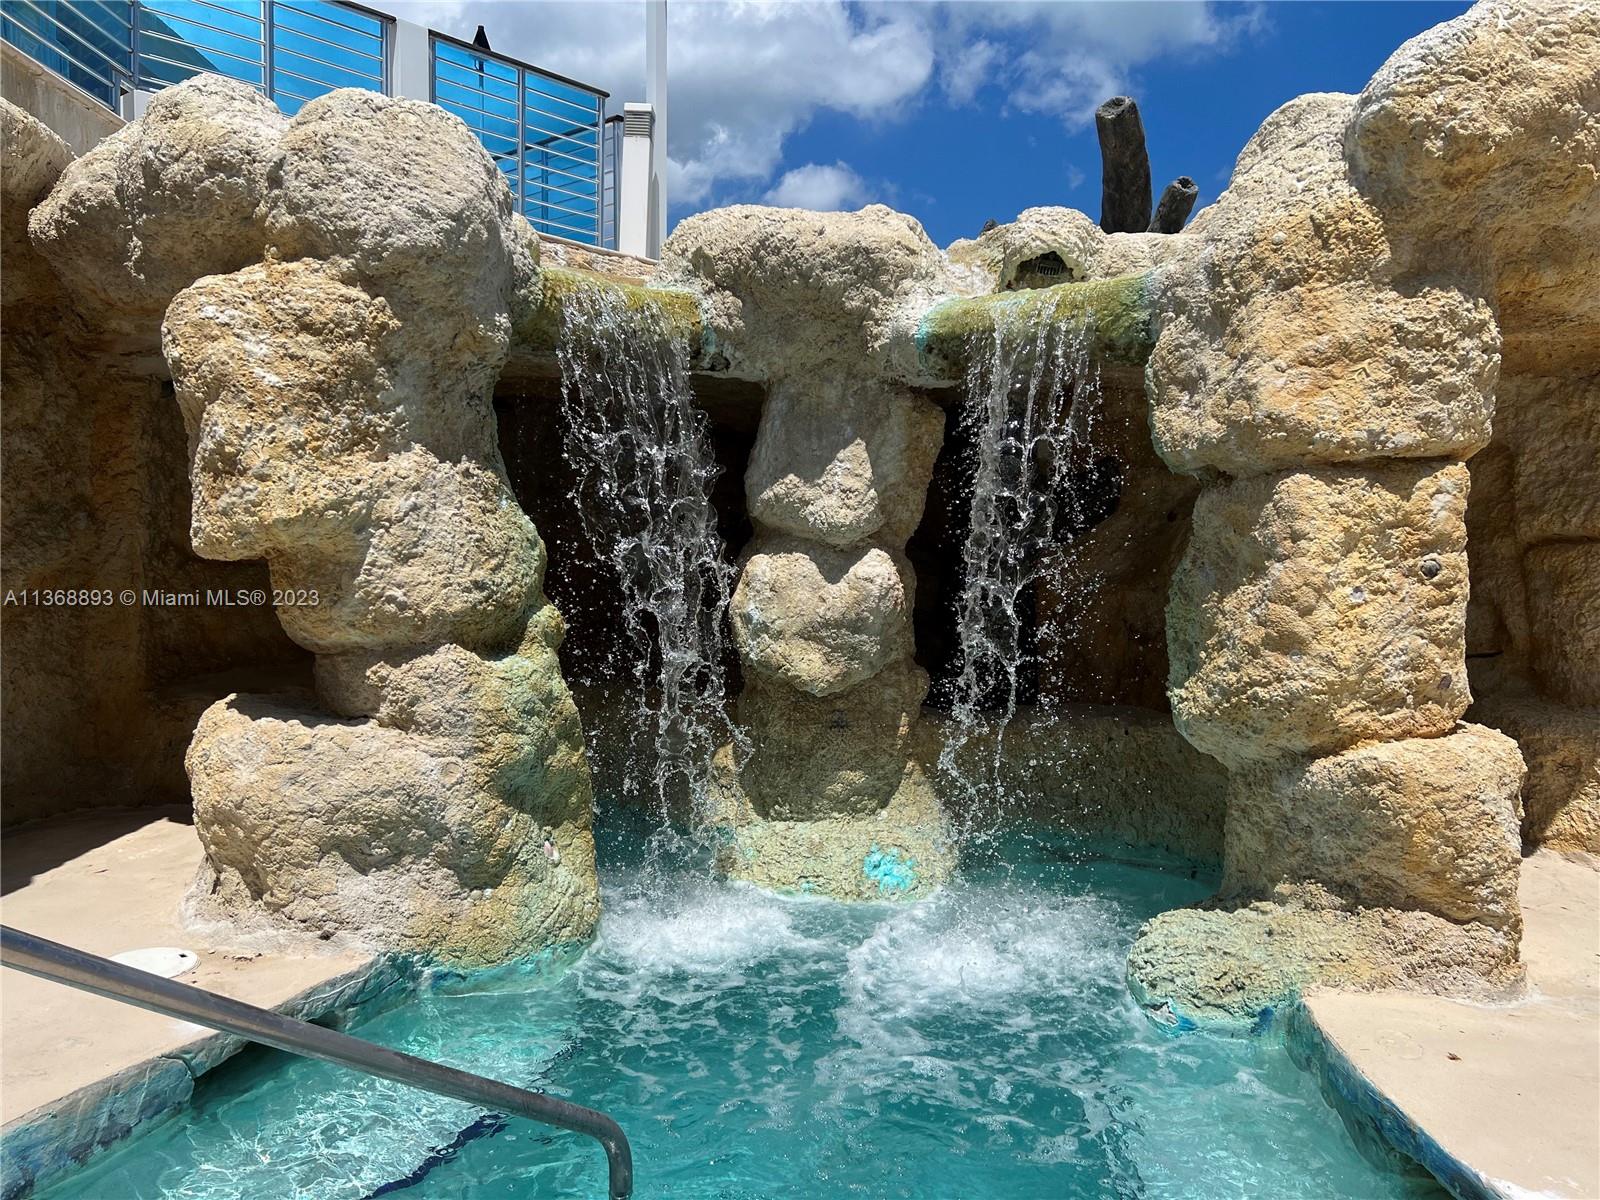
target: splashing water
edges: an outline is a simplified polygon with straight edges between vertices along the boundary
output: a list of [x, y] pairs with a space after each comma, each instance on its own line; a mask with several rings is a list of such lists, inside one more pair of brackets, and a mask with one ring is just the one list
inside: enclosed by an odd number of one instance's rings
[[[637, 838], [602, 839], [602, 857], [627, 856], [608, 866], [599, 939], [573, 961], [439, 983], [397, 1008], [359, 1020], [357, 1036], [608, 1110], [632, 1140], [641, 1196], [691, 1200], [923, 1200], [1054, 1196], [1062, 1200], [1447, 1199], [1429, 1181], [1365, 1159], [1276, 1032], [1246, 1039], [1198, 1032], [1177, 1038], [1151, 1025], [1121, 982], [1128, 945], [1147, 916], [1203, 896], [1210, 881], [1089, 857], [1041, 833], [1006, 848], [1016, 871], [968, 871], [926, 904], [907, 906], [779, 897], [678, 867], [662, 889], [640, 879]], [[604, 1159], [589, 1141], [321, 1063], [255, 1053], [205, 1076], [185, 1117], [152, 1125], [45, 1192], [39, 1200], [473, 1200], [601, 1194]]]
[[631, 796], [655, 801], [664, 830], [669, 798], [682, 789], [696, 806], [703, 801], [711, 755], [736, 733], [727, 716], [722, 617], [731, 596], [733, 570], [725, 558], [710, 495], [718, 469], [710, 449], [706, 416], [694, 406], [688, 379], [686, 352], [659, 304], [600, 289], [580, 289], [566, 302], [558, 350], [568, 458], [578, 474], [572, 499], [586, 535], [615, 572], [623, 592], [622, 632], [633, 649], [633, 697], [637, 718], [628, 731], [630, 768], [620, 782]]
[[[999, 792], [1004, 730], [1023, 700], [1025, 676], [1034, 654], [1030, 608], [1044, 556], [1061, 526], [1075, 523], [1081, 501], [1070, 465], [1085, 458], [1092, 442], [1101, 393], [1100, 371], [1092, 355], [1092, 317], [1062, 318], [1055, 297], [1035, 291], [996, 306], [992, 330], [969, 335], [962, 421], [973, 455], [970, 524], [962, 551], [962, 582], [956, 601], [959, 670], [951, 695], [952, 725], [939, 758], [942, 771], [972, 800]], [[967, 765], [966, 746], [983, 736], [993, 740], [990, 752], [977, 772]]]

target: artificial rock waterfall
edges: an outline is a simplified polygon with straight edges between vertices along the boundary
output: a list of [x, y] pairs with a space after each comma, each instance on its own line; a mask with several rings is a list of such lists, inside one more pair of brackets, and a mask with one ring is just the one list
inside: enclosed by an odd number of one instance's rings
[[[1040, 568], [1038, 604], [1062, 606], [1061, 578], [1097, 579], [1092, 617], [1040, 651], [1080, 705], [1055, 725], [1020, 723], [998, 745], [1018, 787], [1050, 752], [1096, 769], [1042, 802], [1072, 810], [1072, 791], [1093, 786], [1123, 835], [1222, 859], [1219, 895], [1148, 923], [1129, 960], [1133, 992], [1155, 1011], [1245, 1020], [1319, 981], [1491, 994], [1519, 980], [1518, 854], [1539, 843], [1600, 851], [1600, 213], [1600, 16], [1591, 4], [1486, 2], [1402, 47], [1360, 95], [1306, 95], [1277, 111], [1243, 150], [1228, 189], [1178, 234], [1106, 234], [1083, 213], [1044, 208], [940, 252], [913, 219], [878, 206], [847, 215], [736, 207], [683, 220], [648, 282], [696, 389], [754, 429], [742, 500], [753, 530], [727, 609], [744, 685], [732, 712], [743, 733], [712, 756], [709, 812], [723, 872], [761, 885], [852, 898], [920, 898], [955, 868], [954, 812], [937, 767], [946, 726], [922, 711], [936, 658], [917, 607], [947, 581], [913, 550], [959, 410], [968, 356], [1026, 287], [1087, 336], [1120, 483], [1102, 518]], [[134, 647], [101, 660], [61, 651], [8, 617], [6, 684], [43, 722], [70, 725], [56, 690], [94, 685], [163, 733], [150, 779], [168, 779], [183, 750], [207, 864], [193, 896], [195, 915], [488, 963], [589, 935], [598, 916], [584, 732], [557, 660], [564, 622], [542, 591], [546, 548], [508, 486], [490, 405], [505, 370], [549, 366], [573, 288], [637, 290], [600, 274], [549, 267], [493, 164], [463, 124], [429, 106], [339, 91], [285, 119], [246, 87], [204, 79], [163, 92], [146, 116], [75, 161], [28, 115], [6, 108], [6, 511], [71, 479], [57, 541], [7, 550], [7, 587], [113, 551], [138, 568], [271, 582], [281, 623], [129, 623], [126, 613], [84, 617], [87, 643]], [[107, 430], [137, 429], [107, 472], [51, 422], [67, 396]], [[7, 785], [68, 768], [7, 749]], [[109, 707], [72, 736], [125, 740]], [[203, 665], [176, 682], [149, 665], [186, 656]], [[176, 506], [189, 507], [189, 539], [166, 537]], [[187, 431], [188, 493], [172, 479]]]

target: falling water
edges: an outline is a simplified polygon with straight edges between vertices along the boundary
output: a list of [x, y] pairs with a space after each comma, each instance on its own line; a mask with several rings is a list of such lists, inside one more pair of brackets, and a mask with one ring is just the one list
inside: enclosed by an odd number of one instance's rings
[[692, 402], [685, 350], [659, 304], [600, 289], [580, 289], [566, 302], [558, 351], [567, 455], [577, 475], [571, 499], [587, 538], [615, 573], [622, 592], [621, 633], [632, 651], [634, 721], [629, 724], [628, 768], [619, 782], [630, 795], [653, 801], [665, 823], [671, 797], [686, 793], [692, 804], [701, 804], [713, 750], [734, 735], [726, 711], [722, 620], [733, 584], [710, 497], [718, 470], [710, 448], [706, 417]]
[[[972, 454], [971, 517], [961, 555], [961, 586], [955, 600], [959, 671], [950, 688], [951, 727], [939, 760], [943, 771], [972, 799], [999, 791], [1003, 733], [1022, 702], [1033, 657], [1031, 607], [1043, 560], [1063, 527], [1076, 525], [1082, 500], [1075, 469], [1089, 455], [1100, 394], [1100, 373], [1091, 352], [1093, 318], [1076, 315], [1065, 319], [1049, 292], [1030, 292], [995, 307], [993, 328], [969, 335], [961, 422]], [[964, 753], [971, 742], [992, 739], [987, 756]]]

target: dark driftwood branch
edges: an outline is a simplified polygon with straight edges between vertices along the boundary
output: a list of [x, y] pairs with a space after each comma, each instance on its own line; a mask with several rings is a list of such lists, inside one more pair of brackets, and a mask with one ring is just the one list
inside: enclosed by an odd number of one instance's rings
[[1196, 183], [1189, 176], [1180, 176], [1164, 189], [1147, 232], [1169, 234], [1181, 231], [1196, 201], [1198, 190]]
[[1136, 102], [1128, 97], [1113, 97], [1096, 109], [1095, 120], [1102, 157], [1102, 200], [1101, 229], [1106, 232], [1146, 232], [1150, 225], [1152, 200], [1150, 172], [1141, 119]]

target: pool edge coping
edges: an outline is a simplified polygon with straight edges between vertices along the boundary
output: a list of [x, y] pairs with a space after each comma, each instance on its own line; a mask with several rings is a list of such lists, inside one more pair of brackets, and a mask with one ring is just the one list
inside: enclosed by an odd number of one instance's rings
[[[73, 1168], [81, 1166], [98, 1152], [182, 1110], [192, 1097], [196, 1081], [246, 1047], [247, 1039], [212, 1031], [176, 1048], [114, 1071], [67, 1094], [20, 1115], [0, 1127], [0, 1200], [21, 1200]], [[272, 1007], [274, 1011], [305, 1021], [319, 1021], [334, 1015], [345, 1021], [397, 1001], [415, 990], [419, 975], [406, 957], [376, 952], [356, 967], [312, 985]]]

